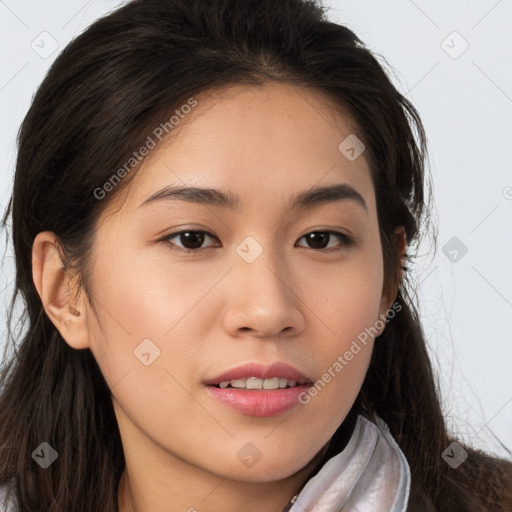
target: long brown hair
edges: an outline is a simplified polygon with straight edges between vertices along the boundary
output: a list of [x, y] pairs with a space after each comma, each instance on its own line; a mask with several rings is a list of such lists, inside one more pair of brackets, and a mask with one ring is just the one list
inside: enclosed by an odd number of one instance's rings
[[[129, 182], [138, 169], [135, 165], [104, 200], [96, 193], [131, 156], [177, 108], [193, 96], [213, 88], [234, 84], [253, 86], [272, 81], [307, 87], [327, 94], [335, 104], [349, 112], [364, 140], [373, 175], [385, 272], [385, 287], [401, 308], [376, 342], [367, 376], [346, 421], [334, 435], [325, 459], [342, 448], [342, 432], [358, 413], [380, 416], [387, 424], [409, 462], [412, 477], [409, 510], [512, 511], [512, 464], [461, 444], [469, 454], [465, 462], [454, 470], [440, 455], [455, 439], [448, 434], [440, 404], [439, 390], [428, 355], [407, 265], [399, 259], [392, 234], [396, 226], [405, 226], [407, 241], [406, 263], [412, 260], [412, 251], [429, 226], [430, 214], [426, 171], [426, 136], [417, 110], [392, 85], [382, 65], [350, 29], [329, 21], [324, 7], [312, 0], [134, 0], [95, 22], [63, 50], [41, 84], [20, 129], [13, 194], [3, 224], [11, 216], [16, 275], [7, 331], [14, 350], [10, 359], [5, 353], [0, 382], [0, 482], [10, 484], [21, 511], [117, 512], [117, 491], [124, 464], [123, 449], [108, 387], [90, 350], [72, 350], [46, 315], [32, 280], [31, 251], [35, 236], [43, 230], [53, 231], [59, 238], [66, 270], [78, 276], [80, 285], [88, 293], [88, 259], [98, 216]], [[44, 440], [58, 451], [58, 460], [44, 470], [30, 456]], [[21, 296], [24, 312], [15, 332], [12, 323], [17, 297]]]

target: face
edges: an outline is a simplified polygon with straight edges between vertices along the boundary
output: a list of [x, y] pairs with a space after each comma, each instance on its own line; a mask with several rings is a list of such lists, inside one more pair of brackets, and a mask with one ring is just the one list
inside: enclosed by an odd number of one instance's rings
[[[125, 448], [131, 445], [144, 460], [166, 465], [178, 461], [213, 473], [251, 482], [288, 477], [305, 466], [329, 440], [352, 406], [366, 374], [374, 338], [363, 334], [376, 324], [383, 330], [379, 317], [391, 306], [382, 295], [384, 275], [374, 189], [364, 152], [355, 160], [338, 148], [353, 131], [348, 117], [332, 114], [333, 106], [317, 92], [270, 83], [263, 87], [235, 87], [196, 97], [198, 105], [140, 167], [120, 201], [108, 205], [98, 224], [90, 263], [93, 310], [83, 300], [85, 338], [110, 388]], [[181, 195], [151, 197], [166, 187], [194, 187], [216, 189], [236, 199], [236, 205], [203, 202]], [[262, 385], [272, 388], [282, 379], [294, 380], [294, 371], [307, 382], [301, 388], [241, 390], [209, 386], [204, 382], [237, 381], [244, 376], [266, 378]], [[291, 206], [297, 197], [318, 187], [351, 186], [362, 199], [331, 194], [330, 199]], [[240, 373], [225, 373], [244, 365]], [[262, 381], [249, 379], [257, 387]]]

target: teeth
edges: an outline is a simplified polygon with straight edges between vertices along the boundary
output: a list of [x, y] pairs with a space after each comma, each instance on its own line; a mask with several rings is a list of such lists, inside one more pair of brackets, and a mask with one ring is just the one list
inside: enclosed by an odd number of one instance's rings
[[235, 379], [237, 380], [232, 380], [228, 383], [230, 383], [232, 387], [237, 388], [245, 388], [246, 386], [246, 379]]
[[279, 389], [279, 387], [280, 379], [276, 377], [276, 378], [267, 379], [263, 380], [262, 385], [263, 389]]
[[236, 379], [229, 381], [224, 381], [219, 384], [220, 388], [225, 388], [230, 385], [232, 388], [247, 389], [254, 389], [258, 390], [265, 389], [282, 389], [295, 386], [297, 382], [293, 380], [289, 380], [285, 378], [279, 378], [279, 377], [263, 379], [254, 377], [250, 377], [246, 379]]
[[247, 389], [262, 389], [263, 387], [263, 379], [252, 377], [251, 377], [247, 379], [246, 386]]

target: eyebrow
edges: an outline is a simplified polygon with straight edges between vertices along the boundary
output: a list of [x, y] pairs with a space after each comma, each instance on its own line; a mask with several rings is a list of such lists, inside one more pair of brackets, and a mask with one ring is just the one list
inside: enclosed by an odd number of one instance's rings
[[[149, 204], [162, 201], [179, 200], [200, 204], [235, 210], [239, 208], [241, 203], [240, 198], [231, 192], [211, 188], [166, 186], [162, 189], [154, 193], [143, 201], [139, 207]], [[361, 194], [350, 185], [342, 183], [328, 186], [317, 187], [303, 191], [290, 201], [287, 207], [291, 210], [309, 208], [318, 205], [325, 204], [333, 202], [349, 200], [363, 207], [368, 212], [367, 206]]]

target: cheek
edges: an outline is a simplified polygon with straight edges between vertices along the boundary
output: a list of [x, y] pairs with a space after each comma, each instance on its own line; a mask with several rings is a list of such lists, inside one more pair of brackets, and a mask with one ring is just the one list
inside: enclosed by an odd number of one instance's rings
[[[117, 247], [111, 246], [109, 250], [116, 258], [101, 257], [100, 252], [96, 257], [97, 264], [95, 269], [94, 278], [96, 285], [94, 294], [101, 306], [102, 323], [118, 332], [129, 333], [133, 340], [140, 338], [154, 337], [160, 339], [166, 336], [182, 318], [186, 321], [186, 314], [193, 310], [203, 295], [212, 288], [218, 278], [218, 273], [206, 272], [202, 270], [194, 272], [199, 268], [176, 260], [172, 260], [164, 249], [155, 248], [148, 250], [123, 245], [123, 240], [117, 239]], [[104, 248], [104, 254], [110, 252]]]
[[[188, 381], [199, 381], [198, 349], [211, 322], [205, 321], [207, 301], [200, 300], [218, 281], [220, 273], [203, 270], [191, 276], [189, 263], [186, 272], [184, 264], [170, 264], [165, 251], [155, 251], [156, 257], [150, 258], [136, 255], [136, 251], [123, 247], [121, 240], [117, 240], [117, 247], [109, 247], [116, 259], [96, 256], [93, 300], [98, 316], [90, 314], [91, 349], [110, 388], [124, 409], [129, 410], [131, 404], [138, 409], [133, 411], [135, 417], [143, 414], [165, 425], [171, 420], [166, 414], [165, 397], [172, 397], [172, 410], [197, 406], [179, 383], [188, 385]], [[154, 411], [159, 411], [160, 415], [154, 416]]]
[[331, 355], [333, 351], [342, 351], [349, 346], [352, 340], [365, 337], [364, 333], [374, 326], [379, 318], [383, 279], [382, 267], [378, 259], [371, 257], [365, 258], [360, 258], [334, 265], [324, 276], [318, 276], [307, 285], [307, 303], [313, 313], [323, 324], [325, 333], [329, 335], [332, 341], [328, 345]]
[[374, 257], [372, 252], [368, 251], [367, 256], [333, 269], [331, 275], [322, 279], [321, 285], [311, 289], [315, 290], [309, 297], [308, 305], [320, 321], [324, 335], [319, 338], [321, 342], [316, 344], [315, 355], [319, 364], [320, 373], [316, 376], [317, 384], [305, 398], [306, 402], [310, 397], [312, 406], [332, 411], [331, 416], [335, 423], [342, 419], [354, 401], [365, 377], [373, 349], [373, 341], [382, 322], [378, 317], [382, 288], [382, 269], [379, 259]]
[[377, 334], [376, 326], [379, 297], [369, 288], [361, 288], [353, 293], [347, 294], [338, 294], [333, 299], [331, 307], [320, 309], [324, 323], [329, 327], [327, 336], [322, 336], [322, 341], [316, 344], [315, 354], [320, 365], [318, 378], [331, 389], [328, 400], [337, 400], [340, 392], [342, 396], [355, 395], [362, 383], [368, 366], [372, 351], [374, 338]]
[[[128, 374], [122, 377], [111, 391], [127, 417], [143, 432], [149, 437], [157, 437], [159, 444], [165, 445], [169, 443], [169, 437], [179, 431], [191, 432], [197, 427], [196, 423], [200, 420], [206, 423], [210, 420], [209, 428], [213, 426], [211, 419], [181, 383], [184, 379], [180, 376], [175, 376], [173, 371], [157, 359], [154, 363], [147, 367], [140, 365], [132, 367]], [[187, 443], [187, 436], [180, 437], [180, 443]]]
[[[167, 437], [185, 424], [187, 429], [193, 430], [193, 425], [188, 423], [191, 418], [200, 418], [207, 423], [204, 411], [190, 393], [190, 380], [197, 380], [197, 364], [198, 352], [196, 342], [205, 338], [195, 331], [199, 329], [197, 300], [202, 294], [187, 287], [182, 273], [178, 272], [170, 285], [158, 275], [153, 266], [138, 266], [136, 272], [127, 270], [126, 261], [120, 258], [116, 269], [105, 267], [97, 274], [98, 284], [98, 299], [103, 304], [112, 305], [107, 309], [99, 307], [99, 322], [95, 320], [91, 328], [95, 341], [93, 352], [102, 373], [114, 397], [124, 412], [120, 419], [127, 417], [143, 432], [149, 437], [157, 432], [162, 437], [159, 442], [165, 443]], [[189, 438], [185, 436], [181, 441], [185, 445]], [[182, 411], [187, 411], [185, 418]]]

